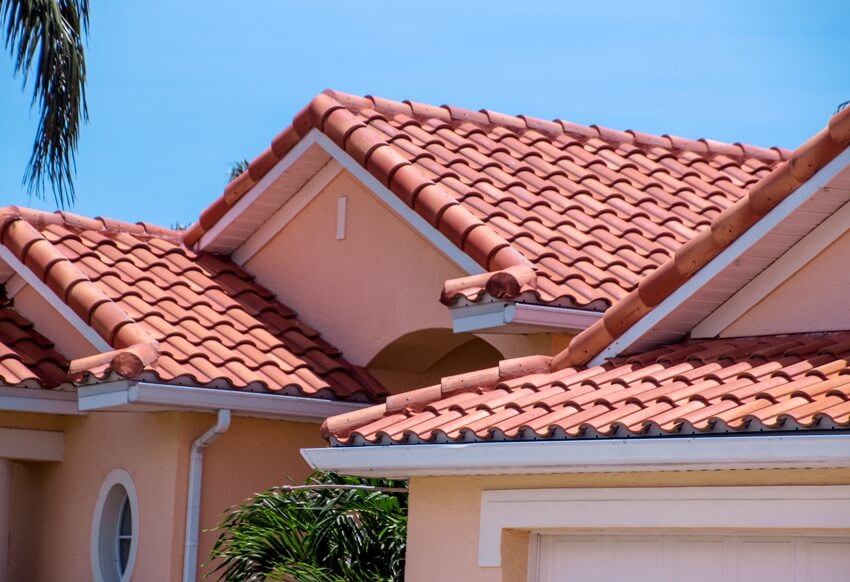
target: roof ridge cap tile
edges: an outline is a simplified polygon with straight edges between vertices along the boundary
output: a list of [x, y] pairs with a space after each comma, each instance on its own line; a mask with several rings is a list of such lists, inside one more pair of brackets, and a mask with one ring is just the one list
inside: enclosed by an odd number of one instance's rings
[[165, 238], [182, 245], [183, 238], [181, 233], [172, 229], [140, 221], [135, 223], [99, 216], [93, 218], [60, 210], [52, 212], [13, 205], [0, 208], [0, 217], [12, 216], [21, 218], [36, 227], [47, 225], [66, 226], [80, 230], [90, 230], [108, 233], [125, 233], [144, 238]]
[[460, 392], [473, 389], [492, 390], [499, 384], [517, 378], [539, 373], [547, 373], [551, 371], [551, 356], [526, 356], [499, 361], [497, 366], [478, 371], [470, 372], [444, 377], [439, 384], [392, 395], [387, 398], [385, 403], [327, 418], [321, 425], [321, 434], [326, 439], [342, 437], [346, 438], [356, 429], [379, 419], [388, 414], [400, 413], [409, 408], [420, 409], [445, 397]]
[[554, 357], [552, 365], [554, 370], [585, 364], [602, 351], [722, 251], [842, 151], [850, 142], [850, 115], [843, 111], [833, 116], [827, 126], [795, 150], [787, 160], [782, 162], [750, 189], [746, 195], [714, 218], [709, 227], [675, 251], [674, 256], [640, 281], [639, 285], [605, 313], [602, 318], [578, 334], [567, 347]]

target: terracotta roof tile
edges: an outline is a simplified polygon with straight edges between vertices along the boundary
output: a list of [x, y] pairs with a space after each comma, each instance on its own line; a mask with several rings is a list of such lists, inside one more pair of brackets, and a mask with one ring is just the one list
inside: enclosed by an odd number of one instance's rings
[[7, 306], [0, 308], [0, 385], [10, 387], [53, 388], [68, 381], [67, 370], [69, 361], [56, 351], [52, 343], [34, 329], [33, 324], [11, 308]]
[[[117, 351], [70, 362], [71, 374], [79, 381], [108, 378], [113, 374], [162, 382], [269, 391], [287, 394], [372, 401], [383, 394], [383, 389], [370, 375], [345, 361], [338, 350], [320, 338], [317, 332], [297, 320], [293, 311], [276, 301], [273, 294], [253, 281], [252, 277], [226, 258], [187, 249], [178, 233], [146, 225], [129, 225], [115, 221], [45, 213], [11, 207], [0, 212], [0, 239], [84, 320], [92, 326]], [[4, 341], [4, 313], [0, 309], [0, 342]]]
[[[184, 239], [192, 245], [278, 160], [313, 127], [325, 133], [383, 183], [489, 272], [529, 267], [534, 276], [509, 287], [507, 297], [525, 301], [603, 310], [634, 289], [638, 281], [712, 220], [715, 214], [741, 198], [761, 177], [760, 172], [774, 168], [785, 154], [782, 150], [664, 136], [507, 115], [487, 110], [475, 112], [449, 106], [438, 107], [407, 101], [401, 103], [376, 97], [359, 97], [326, 90], [297, 115], [292, 126], [249, 166], [249, 171], [227, 187], [222, 198], [211, 205]], [[485, 298], [487, 278], [476, 277], [446, 284], [442, 298], [448, 305], [462, 299], [477, 301]], [[580, 264], [586, 253], [575, 252], [592, 243], [599, 245], [591, 264]], [[556, 239], [563, 243], [558, 249], [549, 244]], [[614, 263], [620, 268], [601, 274]], [[549, 282], [535, 284], [535, 277]]]
[[[773, 154], [785, 159], [768, 174], [756, 181], [741, 198], [712, 218], [708, 226], [692, 236], [686, 243], [678, 246], [666, 262], [643, 278], [614, 308], [606, 312], [604, 317], [577, 335], [566, 349], [554, 358], [553, 368], [565, 368], [586, 363], [637, 322], [656, 305], [666, 298], [808, 179], [850, 145], [850, 107], [833, 116], [826, 127], [790, 154], [782, 152]], [[767, 156], [769, 152], [761, 151], [760, 155]], [[752, 148], [743, 148], [748, 151], [759, 151]]]
[[463, 376], [477, 379], [450, 393], [436, 386], [406, 393], [406, 405], [392, 407], [389, 403], [327, 420], [322, 431], [337, 445], [583, 438], [628, 437], [715, 433], [839, 429], [850, 428], [850, 331], [832, 333], [684, 341], [637, 356], [617, 358], [590, 369], [574, 368], [540, 373], [547, 361], [539, 360], [537, 369], [518, 377], [504, 372], [512, 361], [502, 362], [502, 372], [495, 369]]

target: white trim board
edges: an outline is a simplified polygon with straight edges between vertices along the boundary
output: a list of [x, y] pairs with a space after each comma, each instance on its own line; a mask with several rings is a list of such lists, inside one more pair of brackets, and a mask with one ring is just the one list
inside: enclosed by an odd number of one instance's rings
[[850, 148], [847, 148], [781, 202], [753, 226], [745, 232], [674, 292], [587, 363], [588, 367], [599, 365], [623, 352], [656, 326], [722, 271], [733, 264], [735, 260], [754, 245], [810, 198], [823, 188], [846, 167], [850, 166]]
[[550, 441], [531, 441], [452, 444], [431, 444], [338, 447], [302, 449], [301, 454], [312, 467], [347, 474], [404, 478], [419, 476], [517, 474], [560, 474], [594, 472], [678, 471], [795, 468], [850, 468], [850, 435], [842, 434], [797, 435], [667, 437]]
[[[334, 162], [346, 170], [376, 196], [381, 203], [399, 217], [419, 235], [443, 254], [466, 274], [481, 274], [485, 270], [400, 199], [322, 132], [313, 128], [255, 185], [207, 232], [203, 234], [198, 244], [201, 249], [208, 246], [256, 200], [302, 156], [312, 145], [319, 145], [331, 158], [329, 164]], [[300, 191], [282, 206], [272, 219], [283, 225], [298, 212], [284, 209], [291, 201], [298, 199], [297, 205], [306, 206], [322, 189], [314, 190], [315, 186], [310, 186], [303, 196]], [[243, 250], [247, 241], [234, 252], [234, 258], [238, 264], [244, 264], [258, 249], [259, 238]], [[271, 224], [266, 228], [267, 221], [257, 232], [274, 230], [276, 224]]]
[[0, 428], [0, 458], [22, 461], [62, 462], [64, 453], [64, 436], [63, 432], [8, 428]]
[[693, 329], [691, 336], [695, 338], [709, 338], [717, 336], [810, 262], [840, 237], [845, 234], [850, 226], [850, 203], [845, 203], [840, 209], [830, 216], [739, 291], [725, 302]]
[[745, 487], [695, 487], [495, 490], [482, 492], [479, 528], [478, 564], [482, 567], [499, 567], [501, 563], [501, 536], [504, 529], [543, 530], [567, 530], [581, 528], [693, 528], [723, 530], [732, 529], [835, 530], [842, 533], [850, 532], [850, 486], [749, 486]]
[[61, 299], [27, 267], [4, 245], [0, 245], [0, 258], [16, 271], [18, 275], [22, 278], [52, 307], [61, 315], [88, 341], [100, 352], [107, 352], [113, 349], [95, 330], [84, 321]]
[[80, 411], [77, 404], [77, 395], [75, 391], [52, 390], [39, 388], [7, 387], [0, 387], [0, 411], [8, 411], [53, 414], [70, 415], [81, 415], [86, 413]]
[[450, 307], [454, 333], [473, 332], [510, 333], [578, 332], [588, 327], [604, 315], [600, 312], [562, 307], [545, 306], [502, 301], [495, 301], [484, 303]]
[[295, 164], [298, 160], [309, 148], [315, 144], [315, 139], [309, 139], [309, 134], [302, 139], [279, 161], [227, 211], [225, 215], [215, 223], [211, 229], [203, 234], [197, 245], [200, 250], [204, 250], [208, 246], [220, 235], [224, 232], [236, 218], [255, 201], [280, 177]]
[[187, 410], [210, 412], [228, 408], [238, 415], [306, 422], [320, 422], [330, 416], [341, 414], [364, 408], [373, 404], [337, 401], [294, 396], [258, 393], [223, 389], [181, 386], [129, 381], [117, 381], [110, 383], [79, 387], [78, 394], [79, 409], [85, 411], [103, 410], [128, 411]]
[[236, 264], [243, 266], [306, 207], [329, 183], [338, 176], [343, 169], [335, 160], [331, 159], [305, 184], [290, 198], [242, 244], [232, 253], [232, 259]]

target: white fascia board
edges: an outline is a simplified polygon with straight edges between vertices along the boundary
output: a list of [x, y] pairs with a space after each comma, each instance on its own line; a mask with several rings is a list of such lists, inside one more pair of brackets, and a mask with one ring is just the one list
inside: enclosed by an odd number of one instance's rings
[[486, 443], [359, 446], [302, 449], [302, 455], [313, 469], [329, 470], [345, 474], [402, 478], [422, 476], [516, 474], [554, 474], [596, 472], [612, 472], [806, 468], [833, 468], [850, 467], [850, 435], [794, 435], [673, 437], [553, 441], [531, 441]]
[[[249, 206], [268, 188], [286, 172], [312, 145], [318, 145], [338, 164], [352, 175], [377, 197], [379, 201], [403, 220], [416, 232], [440, 251], [466, 274], [481, 274], [485, 270], [447, 238], [382, 184], [356, 161], [322, 132], [313, 128], [256, 184], [207, 232], [200, 239], [198, 248], [203, 249], [208, 246]], [[310, 188], [307, 195], [296, 194], [298, 205], [306, 206], [322, 189]], [[257, 251], [252, 242], [252, 248], [239, 253], [239, 261], [247, 261], [246, 255]], [[289, 202], [281, 208], [279, 220], [292, 212], [282, 210]]]
[[751, 248], [774, 228], [787, 218], [805, 202], [823, 188], [844, 169], [850, 165], [850, 148], [847, 148], [782, 201], [686, 282], [590, 361], [588, 367], [599, 365], [625, 351], [646, 333], [655, 327], [722, 271], [731, 265], [745, 252]]
[[478, 331], [511, 332], [514, 328], [516, 333], [551, 332], [569, 332], [576, 333], [588, 327], [603, 316], [601, 312], [558, 307], [535, 305], [503, 301], [496, 301], [486, 303], [462, 305], [450, 308], [454, 333]]
[[317, 142], [309, 134], [303, 138], [279, 161], [243, 196], [233, 206], [220, 220], [216, 222], [210, 230], [204, 233], [198, 243], [199, 250], [203, 250], [228, 228], [232, 222], [240, 216], [242, 212], [255, 202], [263, 193], [267, 189], [291, 167], [295, 164], [300, 157], [312, 146]]
[[0, 258], [5, 262], [28, 284], [33, 287], [46, 302], [58, 312], [88, 341], [98, 350], [102, 352], [110, 351], [114, 349], [91, 327], [84, 321], [60, 298], [26, 266], [4, 245], [0, 245]]
[[[336, 161], [331, 159], [290, 198], [240, 246], [233, 253], [231, 259], [242, 267], [290, 222], [334, 179], [338, 176], [342, 169]], [[255, 188], [260, 192], [259, 184]]]
[[21, 461], [59, 462], [63, 461], [64, 445], [64, 436], [63, 432], [8, 428], [0, 428], [0, 458]]
[[102, 410], [123, 410], [168, 411], [177, 410], [210, 411], [229, 409], [238, 415], [306, 422], [321, 422], [327, 417], [354, 411], [374, 404], [337, 401], [303, 397], [257, 393], [223, 389], [169, 385], [143, 382], [118, 381], [78, 388], [79, 409], [87, 411]]
[[690, 337], [699, 338], [709, 338], [716, 337], [797, 272], [804, 267], [840, 237], [846, 233], [850, 224], [850, 203], [846, 203], [837, 211], [826, 219], [799, 242], [792, 247], [693, 329]]
[[0, 387], [0, 411], [8, 411], [68, 415], [75, 415], [86, 414], [78, 409], [76, 392], [35, 388]]
[[485, 270], [410, 207], [405, 204], [400, 198], [380, 182], [354, 159], [323, 133], [315, 129], [309, 132], [307, 137], [314, 135], [316, 141], [325, 151], [369, 190], [387, 207], [402, 219], [416, 232], [445, 255], [452, 262], [468, 275], [484, 273]]

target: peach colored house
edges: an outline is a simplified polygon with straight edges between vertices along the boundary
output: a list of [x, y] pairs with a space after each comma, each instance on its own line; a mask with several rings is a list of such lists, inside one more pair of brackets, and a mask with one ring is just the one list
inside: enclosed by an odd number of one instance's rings
[[[844, 581], [850, 570], [850, 288], [850, 108], [833, 116], [828, 126], [778, 163], [664, 261], [553, 357], [547, 354], [507, 359], [490, 368], [444, 378], [435, 385], [389, 396], [385, 403], [327, 419], [321, 428], [333, 447], [302, 451], [314, 467], [361, 474], [410, 478], [410, 517], [406, 579], [412, 582], [430, 580], [567, 582], [580, 581], [743, 580]], [[610, 171], [610, 187], [620, 189], [618, 178], [648, 157], [631, 137], [618, 136], [623, 154], [597, 150]], [[691, 159], [690, 168], [703, 167], [713, 145]], [[654, 160], [668, 167], [678, 167], [669, 157]], [[730, 145], [721, 156], [734, 160]]]
[[[553, 407], [534, 401], [554, 373], [572, 377], [592, 357], [600, 361], [670, 342], [700, 323], [707, 339], [728, 332], [768, 334], [850, 328], [842, 318], [840, 287], [827, 285], [835, 271], [796, 247], [820, 226], [847, 219], [834, 210], [845, 193], [837, 183], [848, 119], [839, 117], [811, 154], [576, 125], [326, 91], [309, 103], [185, 233], [149, 225], [8, 207], [0, 216], [0, 580], [198, 580], [214, 536], [204, 533], [228, 507], [291, 476], [300, 480], [311, 470], [298, 453], [305, 448], [313, 464], [412, 476], [410, 579], [490, 579], [524, 575], [529, 547], [548, 526], [479, 519], [483, 490], [649, 484], [768, 483], [766, 473], [655, 473], [664, 460], [652, 451], [594, 469], [608, 457], [589, 449], [581, 463], [543, 443], [477, 441], [535, 439], [522, 423]], [[777, 191], [803, 209], [783, 215], [787, 232], [750, 235], [772, 215]], [[832, 470], [776, 473], [782, 483], [844, 479]], [[739, 253], [722, 267], [693, 275], [723, 244]], [[828, 290], [804, 308], [793, 297], [812, 283]], [[620, 414], [620, 399], [590, 394], [590, 403]], [[779, 327], [773, 314], [791, 301], [798, 315]], [[643, 399], [626, 397], [629, 414], [642, 417]], [[720, 468], [743, 457], [732, 449], [714, 460]], [[564, 427], [557, 446], [585, 443]], [[768, 268], [790, 253], [797, 262], [776, 273]], [[334, 447], [325, 449], [319, 426], [326, 418]], [[762, 282], [740, 299], [737, 280]], [[834, 446], [814, 465], [832, 468]], [[462, 540], [434, 533], [451, 523]], [[832, 230], [816, 244], [843, 244]], [[416, 467], [394, 466], [401, 450]], [[785, 450], [766, 439], [767, 457]], [[477, 477], [501, 473], [532, 473], [538, 476]], [[633, 381], [627, 373], [606, 394]], [[557, 474], [564, 463], [587, 468]], [[438, 564], [428, 558], [434, 550], [447, 557]], [[517, 426], [497, 425], [521, 413]], [[467, 450], [459, 461], [439, 456]], [[829, 170], [815, 191], [808, 184]], [[809, 192], [799, 202], [790, 192]]]

